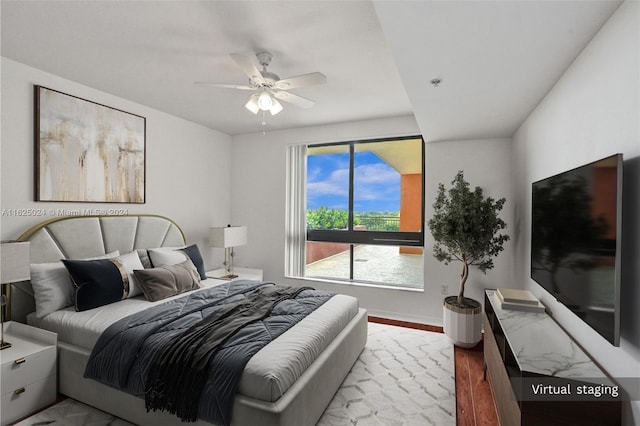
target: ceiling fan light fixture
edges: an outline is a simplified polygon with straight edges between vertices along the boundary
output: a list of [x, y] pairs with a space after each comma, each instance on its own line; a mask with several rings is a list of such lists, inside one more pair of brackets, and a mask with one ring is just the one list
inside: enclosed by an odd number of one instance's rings
[[267, 90], [263, 90], [259, 95], [257, 100], [258, 106], [261, 110], [266, 111], [271, 109], [274, 103], [274, 100], [271, 95]]
[[273, 105], [272, 106], [269, 110], [271, 114], [271, 115], [275, 115], [282, 111], [283, 110], [283, 106], [282, 105], [277, 99], [273, 98], [272, 101], [273, 101]]
[[253, 94], [248, 100], [246, 104], [245, 103], [245, 108], [247, 109], [254, 114], [258, 113], [260, 109], [258, 101], [259, 94]]
[[316, 102], [286, 91], [287, 90], [326, 83], [326, 76], [319, 72], [315, 72], [282, 79], [278, 75], [267, 70], [272, 58], [271, 52], [260, 52], [255, 55], [263, 68], [262, 72], [255, 66], [250, 58], [240, 54], [230, 54], [231, 58], [249, 79], [249, 85], [218, 83], [198, 82], [194, 84], [205, 85], [213, 87], [255, 91], [245, 102], [245, 108], [256, 115], [262, 110], [263, 122], [266, 111], [270, 112], [273, 117], [284, 109], [278, 99], [302, 108], [311, 108]]

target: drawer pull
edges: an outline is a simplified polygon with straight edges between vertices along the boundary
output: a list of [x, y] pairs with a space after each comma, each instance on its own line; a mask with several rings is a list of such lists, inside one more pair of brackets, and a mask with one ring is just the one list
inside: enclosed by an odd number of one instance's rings
[[25, 363], [26, 361], [26, 359], [24, 358], [20, 358], [14, 361], [15, 366], [16, 365], [19, 365]]
[[14, 391], [14, 395], [19, 395], [25, 392], [26, 389], [24, 387], [20, 387], [22, 388], [17, 389]]

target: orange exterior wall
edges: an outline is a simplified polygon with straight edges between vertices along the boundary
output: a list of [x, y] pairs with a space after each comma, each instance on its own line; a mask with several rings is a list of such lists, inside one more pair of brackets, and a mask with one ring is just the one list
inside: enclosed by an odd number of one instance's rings
[[[599, 218], [604, 219], [609, 226], [603, 238], [611, 240], [616, 240], [617, 204], [617, 195], [616, 191], [611, 191], [611, 188], [615, 188], [617, 179], [617, 171], [615, 167], [603, 167], [594, 169], [593, 179], [592, 208], [592, 217], [595, 221]], [[615, 266], [615, 256], [608, 257], [598, 257], [598, 265]]]
[[349, 250], [351, 244], [343, 243], [330, 243], [324, 242], [306, 241], [306, 263], [307, 265], [314, 262], [337, 254]]
[[[405, 174], [401, 176], [401, 194], [400, 217], [400, 230], [415, 232], [420, 231], [422, 227], [422, 174]], [[400, 247], [400, 253], [407, 254], [422, 254], [424, 249], [415, 247]]]
[[617, 196], [616, 191], [611, 191], [611, 188], [616, 188], [617, 175], [617, 171], [615, 167], [603, 167], [594, 169], [593, 182], [592, 205], [592, 216], [594, 220], [601, 217], [610, 225], [604, 238], [616, 240], [617, 204]]

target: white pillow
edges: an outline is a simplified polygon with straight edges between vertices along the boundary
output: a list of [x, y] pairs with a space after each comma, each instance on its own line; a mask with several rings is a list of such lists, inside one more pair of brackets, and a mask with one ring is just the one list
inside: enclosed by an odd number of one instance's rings
[[[48, 314], [67, 307], [74, 305], [74, 287], [68, 272], [63, 263], [59, 262], [32, 264], [30, 266], [30, 281], [33, 289], [36, 309], [36, 317], [41, 318]], [[113, 258], [119, 256], [119, 251], [115, 251], [105, 255], [86, 259], [89, 260]]]
[[135, 276], [133, 272], [135, 270], [144, 269], [139, 256], [136, 251], [116, 257], [123, 263], [129, 279], [129, 292], [127, 298], [135, 297], [136, 296], [142, 294], [142, 288], [138, 284], [136, 280]]
[[169, 266], [178, 264], [190, 259], [188, 255], [179, 248], [177, 249], [157, 248], [155, 249], [148, 249], [148, 253], [152, 263], [153, 267]]

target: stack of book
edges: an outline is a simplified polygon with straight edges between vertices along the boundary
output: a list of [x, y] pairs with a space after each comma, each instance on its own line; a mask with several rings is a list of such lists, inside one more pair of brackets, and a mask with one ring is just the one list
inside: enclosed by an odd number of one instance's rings
[[499, 288], [496, 293], [501, 304], [501, 309], [507, 309], [541, 313], [545, 313], [545, 307], [529, 290], [513, 289]]

